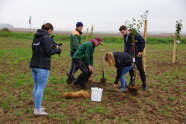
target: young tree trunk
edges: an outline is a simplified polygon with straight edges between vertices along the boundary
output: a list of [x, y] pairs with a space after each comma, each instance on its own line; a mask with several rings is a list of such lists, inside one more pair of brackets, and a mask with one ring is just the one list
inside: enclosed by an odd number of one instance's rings
[[87, 42], [88, 38], [88, 29], [87, 27], [86, 34], [86, 39], [85, 39]]
[[90, 34], [90, 38], [93, 36], [94, 26], [92, 25]]
[[144, 71], [146, 71], [146, 52], [147, 40], [146, 42], [147, 36], [147, 25], [148, 21], [146, 20], [145, 19], [144, 26], [144, 36], [145, 42], [146, 40], [145, 47], [143, 53], [143, 61]]
[[176, 63], [176, 50], [177, 48], [176, 39], [174, 39], [174, 43], [173, 54], [173, 64]]

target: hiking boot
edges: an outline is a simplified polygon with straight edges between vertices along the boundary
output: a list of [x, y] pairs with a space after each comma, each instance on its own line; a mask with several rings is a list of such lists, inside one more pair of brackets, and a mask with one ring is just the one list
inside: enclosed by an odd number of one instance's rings
[[144, 83], [142, 84], [142, 88], [145, 92], [147, 90], [147, 86], [146, 83]]
[[73, 83], [70, 85], [73, 89], [81, 89], [81, 87], [78, 83], [77, 85]]
[[87, 89], [86, 85], [84, 84], [82, 85], [81, 83], [80, 88], [83, 89]]

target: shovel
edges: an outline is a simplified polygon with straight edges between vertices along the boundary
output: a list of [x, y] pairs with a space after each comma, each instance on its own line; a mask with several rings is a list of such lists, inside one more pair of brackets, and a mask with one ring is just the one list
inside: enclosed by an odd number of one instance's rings
[[106, 78], [104, 78], [104, 58], [102, 61], [102, 78], [100, 80], [101, 83], [104, 84], [106, 83]]
[[100, 80], [101, 83], [104, 84], [106, 83], [106, 78], [104, 78], [104, 71], [102, 71], [102, 78]]

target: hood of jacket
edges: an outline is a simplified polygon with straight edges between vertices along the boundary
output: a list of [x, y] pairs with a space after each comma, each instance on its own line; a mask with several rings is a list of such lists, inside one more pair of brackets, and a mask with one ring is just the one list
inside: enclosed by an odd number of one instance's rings
[[39, 29], [38, 29], [34, 36], [35, 38], [39, 38], [43, 36], [48, 34], [49, 35], [47, 30]]

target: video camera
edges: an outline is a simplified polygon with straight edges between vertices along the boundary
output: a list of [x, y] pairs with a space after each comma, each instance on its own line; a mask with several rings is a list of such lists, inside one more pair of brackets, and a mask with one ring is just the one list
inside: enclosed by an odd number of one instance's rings
[[55, 42], [54, 42], [53, 38], [54, 40], [54, 35], [52, 35], [51, 38], [52, 38], [53, 46], [55, 49], [58, 45], [59, 47], [63, 45], [64, 44], [60, 43], [59, 44]]
[[[52, 38], [53, 48], [56, 48], [58, 46], [59, 47], [63, 45], [64, 44], [60, 43], [59, 44], [55, 42], [54, 41], [54, 35], [52, 35], [51, 38]], [[59, 56], [60, 58], [60, 53]]]

